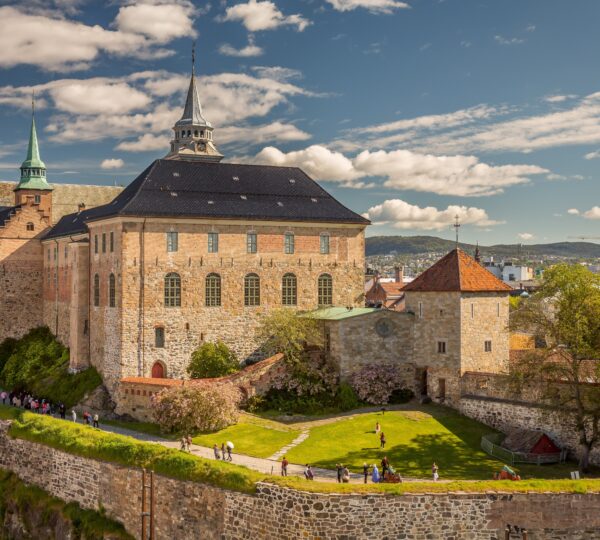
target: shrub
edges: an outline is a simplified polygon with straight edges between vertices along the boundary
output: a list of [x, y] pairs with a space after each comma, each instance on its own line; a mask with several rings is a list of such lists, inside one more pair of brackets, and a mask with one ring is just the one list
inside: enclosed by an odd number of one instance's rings
[[196, 432], [218, 431], [230, 425], [237, 423], [239, 412], [238, 406], [241, 398], [239, 390], [231, 384], [203, 384], [193, 386], [169, 388], [162, 390], [153, 399], [153, 412], [154, 418], [163, 431], [189, 434]]
[[29, 392], [39, 398], [44, 398], [56, 403], [63, 402], [67, 407], [71, 407], [80, 401], [84, 396], [102, 383], [101, 377], [95, 369], [91, 368], [75, 374], [69, 373], [69, 350], [58, 342], [47, 327], [41, 327], [32, 330], [20, 339], [16, 341], [5, 340], [0, 347], [0, 385], [7, 389], [25, 391]]
[[415, 396], [414, 392], [411, 389], [405, 388], [394, 389], [391, 394], [389, 399], [389, 403], [394, 404], [401, 404], [410, 402]]
[[357, 408], [360, 405], [360, 401], [355, 391], [349, 383], [342, 382], [339, 387], [336, 397], [336, 402], [338, 406], [341, 410], [349, 410]]
[[187, 369], [187, 371], [191, 378], [196, 379], [221, 377], [227, 375], [237, 372], [240, 368], [239, 362], [235, 354], [220, 340], [215, 343], [209, 342], [203, 344], [192, 353], [191, 361]]
[[399, 368], [393, 365], [378, 364], [366, 366], [353, 374], [351, 378], [350, 383], [358, 395], [360, 399], [372, 404], [387, 404], [394, 391], [402, 388], [405, 383]]

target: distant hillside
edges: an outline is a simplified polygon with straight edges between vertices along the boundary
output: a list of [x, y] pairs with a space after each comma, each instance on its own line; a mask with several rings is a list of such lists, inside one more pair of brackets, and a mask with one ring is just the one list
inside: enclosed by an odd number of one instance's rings
[[[560, 242], [547, 244], [521, 245], [516, 244], [510, 245], [504, 244], [489, 246], [480, 246], [481, 255], [491, 255], [506, 258], [522, 256], [536, 257], [543, 255], [551, 255], [563, 257], [590, 258], [600, 258], [600, 244], [585, 242]], [[455, 241], [429, 236], [377, 236], [366, 238], [366, 256], [386, 255], [394, 251], [399, 255], [417, 255], [432, 252], [446, 252], [455, 248]], [[475, 249], [475, 245], [460, 243], [461, 249], [472, 253]]]

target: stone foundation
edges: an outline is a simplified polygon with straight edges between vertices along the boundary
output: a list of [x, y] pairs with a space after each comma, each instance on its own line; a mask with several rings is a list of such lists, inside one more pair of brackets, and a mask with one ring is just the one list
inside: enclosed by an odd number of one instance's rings
[[[600, 540], [600, 494], [537, 493], [533, 494], [451, 493], [396, 496], [372, 494], [317, 494], [283, 488], [260, 482], [254, 495], [233, 492], [197, 483], [175, 480], [156, 475], [155, 480], [155, 528], [157, 540], [224, 540], [367, 539], [503, 540], [506, 523], [527, 528], [530, 540]], [[0, 467], [12, 470], [25, 481], [37, 485], [65, 501], [78, 501], [84, 508], [97, 509], [101, 504], [108, 516], [121, 522], [132, 535], [140, 539], [141, 471], [71, 455], [39, 444], [11, 438], [6, 434], [10, 422], [0, 421]]]

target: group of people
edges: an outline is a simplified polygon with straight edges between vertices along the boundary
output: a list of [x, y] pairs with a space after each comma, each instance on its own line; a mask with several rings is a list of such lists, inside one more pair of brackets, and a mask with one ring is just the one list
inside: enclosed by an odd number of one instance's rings
[[180, 450], [184, 451], [191, 452], [192, 437], [189, 434], [182, 437], [180, 443]]
[[[15, 392], [17, 391], [7, 392], [3, 390], [0, 393], [0, 400], [3, 405], [10, 405], [40, 414], [49, 415], [59, 415], [62, 420], [66, 419], [67, 409], [63, 403], [53, 404], [48, 399], [39, 399], [25, 392]], [[82, 416], [84, 425], [91, 425], [96, 428], [99, 428], [99, 415], [84, 411]], [[77, 413], [75, 409], [72, 409], [70, 415], [72, 421], [77, 423]]]
[[346, 466], [342, 464], [336, 464], [337, 482], [340, 483], [349, 483], [350, 479], [350, 472], [347, 466]]
[[217, 460], [221, 459], [224, 461], [232, 461], [232, 447], [230, 444], [222, 443], [221, 448], [215, 443], [213, 447], [214, 456]]

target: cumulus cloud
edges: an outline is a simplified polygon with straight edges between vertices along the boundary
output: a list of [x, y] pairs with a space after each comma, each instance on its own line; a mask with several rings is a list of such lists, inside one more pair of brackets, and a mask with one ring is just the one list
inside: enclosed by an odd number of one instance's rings
[[101, 163], [100, 167], [103, 169], [118, 169], [123, 167], [125, 162], [121, 159], [117, 159], [113, 158], [111, 159], [104, 159]]
[[509, 165], [495, 166], [480, 162], [476, 156], [439, 156], [418, 153], [407, 150], [399, 150], [388, 152], [382, 150], [376, 152], [364, 151], [351, 158], [340, 152], [318, 145], [314, 145], [302, 150], [285, 153], [274, 147], [267, 147], [254, 157], [254, 161], [278, 165], [299, 166], [316, 179], [341, 183], [343, 186], [359, 188], [372, 185], [368, 179], [383, 178], [385, 187], [401, 190], [411, 190], [457, 196], [484, 196], [500, 193], [507, 187], [528, 182], [530, 176], [549, 173], [546, 169], [533, 165]]
[[154, 135], [150, 133], [147, 133], [134, 140], [124, 141], [118, 144], [115, 148], [117, 150], [132, 152], [139, 152], [163, 150], [167, 150], [169, 146], [170, 137], [166, 135]]
[[567, 213], [571, 215], [578, 215], [580, 214], [579, 210], [575, 208], [572, 208], [567, 210]]
[[148, 59], [157, 59], [174, 53], [160, 46], [181, 35], [193, 35], [193, 11], [190, 6], [182, 2], [171, 4], [152, 2], [121, 6], [113, 24], [114, 30], [97, 25], [91, 26], [77, 20], [66, 18], [52, 11], [44, 11], [8, 6], [0, 7], [0, 67], [11, 67], [21, 64], [28, 64], [52, 71], [68, 71], [85, 69], [102, 53]]
[[354, 10], [360, 8], [364, 8], [373, 13], [389, 14], [398, 9], [403, 9], [410, 8], [410, 5], [405, 2], [396, 0], [326, 0], [335, 10], [344, 12]]
[[312, 23], [300, 14], [284, 15], [277, 7], [275, 3], [269, 0], [250, 0], [246, 3], [241, 3], [227, 8], [224, 15], [218, 20], [225, 21], [234, 21], [241, 22], [249, 32], [272, 30], [284, 26], [294, 26], [298, 31], [302, 31]]
[[524, 40], [520, 38], [512, 37], [512, 38], [501, 36], [503, 35], [494, 35], [494, 40], [498, 43], [502, 45], [513, 45], [520, 44], [524, 43]]
[[566, 101], [569, 100], [577, 98], [578, 96], [574, 94], [570, 94], [566, 95], [554, 95], [546, 96], [543, 100], [549, 103], [561, 103]]
[[262, 55], [264, 52], [263, 48], [254, 44], [251, 40], [247, 45], [241, 48], [237, 49], [231, 45], [227, 43], [220, 45], [219, 50], [220, 54], [227, 56], [238, 57], [253, 57]]
[[534, 235], [530, 233], [525, 232], [523, 233], [518, 233], [517, 236], [520, 239], [526, 241], [530, 240], [534, 238]]
[[596, 159], [600, 157], [600, 150], [598, 150], [585, 154], [585, 159], [588, 160]]
[[457, 216], [462, 224], [480, 227], [487, 227], [503, 223], [489, 218], [486, 211], [481, 208], [451, 205], [444, 209], [439, 209], [435, 207], [421, 207], [410, 204], [400, 199], [391, 199], [370, 208], [363, 216], [370, 220], [376, 225], [390, 225], [395, 228], [400, 229], [435, 230], [442, 230], [449, 227], [454, 223]]
[[600, 207], [598, 206], [594, 206], [589, 210], [583, 213], [583, 217], [587, 219], [598, 220], [600, 219]]

